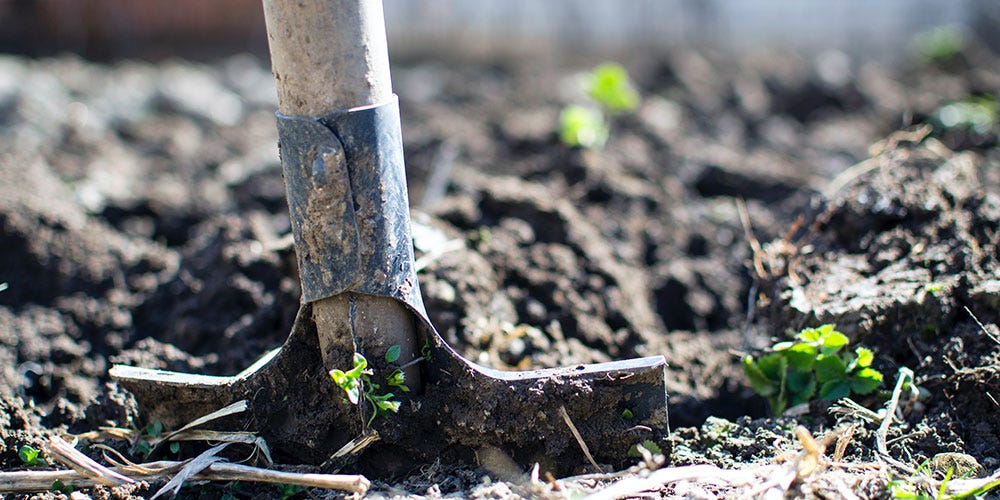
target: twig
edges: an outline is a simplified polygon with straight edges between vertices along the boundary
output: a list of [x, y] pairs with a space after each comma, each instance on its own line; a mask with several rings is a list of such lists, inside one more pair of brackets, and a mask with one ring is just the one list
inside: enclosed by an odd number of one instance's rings
[[884, 417], [876, 433], [876, 444], [879, 458], [904, 471], [910, 474], [914, 473], [915, 469], [904, 463], [897, 460], [890, 456], [887, 449], [886, 440], [887, 434], [896, 412], [904, 383], [908, 379], [912, 383], [914, 379], [914, 374], [908, 367], [900, 367], [898, 372], [896, 384], [889, 402], [886, 408]]
[[[239, 464], [216, 462], [191, 477], [192, 480], [257, 482], [294, 485], [352, 492], [364, 495], [370, 486], [370, 481], [361, 475], [320, 474], [314, 473], [295, 473], [265, 469]], [[0, 472], [0, 493], [39, 491], [51, 490], [53, 483], [57, 480], [68, 486], [76, 488], [90, 488], [103, 484], [88, 476], [74, 470], [58, 470], [54, 471], [32, 471]], [[119, 474], [133, 474], [136, 478], [129, 481], [164, 479], [182, 467], [185, 462], [169, 461], [159, 461], [136, 465], [152, 473], [138, 473], [127, 467], [116, 467], [111, 470]]]
[[581, 435], [570, 418], [564, 406], [560, 406], [560, 412], [565, 422], [581, 448], [585, 456], [593, 467], [598, 471], [602, 470], [595, 461]]
[[1000, 340], [988, 330], [985, 326], [976, 316], [970, 309], [967, 305], [965, 308], [966, 312], [970, 315], [984, 333], [992, 340], [996, 343], [1000, 345]]
[[82, 475], [106, 486], [115, 486], [134, 483], [133, 479], [118, 473], [98, 463], [75, 448], [68, 442], [57, 436], [52, 436], [49, 441], [47, 448], [48, 455], [57, 461], [73, 469]]
[[686, 480], [690, 481], [695, 480], [718, 482], [729, 484], [738, 483], [750, 483], [756, 479], [756, 475], [751, 472], [740, 470], [726, 470], [713, 465], [701, 464], [660, 469], [643, 478], [635, 477], [624, 479], [586, 497], [586, 500], [611, 500], [633, 496], [641, 492], [657, 490], [668, 484]]
[[191, 460], [186, 461], [183, 467], [162, 487], [150, 498], [153, 500], [160, 497], [166, 495], [170, 498], [175, 497], [184, 483], [193, 478], [193, 476], [206, 469], [212, 464], [225, 460], [217, 455], [232, 443], [223, 443], [207, 450]]

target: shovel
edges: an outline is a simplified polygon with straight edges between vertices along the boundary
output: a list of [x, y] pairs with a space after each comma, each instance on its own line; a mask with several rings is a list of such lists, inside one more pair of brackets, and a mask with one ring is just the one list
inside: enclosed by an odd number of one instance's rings
[[[213, 424], [257, 433], [265, 438], [278, 461], [333, 465], [339, 460], [356, 459], [385, 474], [404, 472], [436, 458], [464, 463], [498, 461], [527, 467], [536, 462], [552, 472], [567, 473], [597, 462], [618, 467], [628, 463], [627, 452], [634, 444], [664, 436], [668, 428], [664, 357], [659, 356], [597, 364], [515, 372], [497, 371], [465, 360], [446, 343], [427, 319], [414, 268], [397, 97], [392, 94], [382, 6], [379, 0], [264, 0], [268, 39], [279, 98], [277, 118], [282, 165], [302, 286], [302, 303], [287, 341], [236, 376], [221, 377], [171, 372], [116, 365], [110, 375], [135, 396], [144, 419], [174, 428], [237, 401], [248, 400], [248, 410]], [[367, 365], [365, 378], [350, 391], [335, 384], [329, 372], [352, 373], [361, 355]]]

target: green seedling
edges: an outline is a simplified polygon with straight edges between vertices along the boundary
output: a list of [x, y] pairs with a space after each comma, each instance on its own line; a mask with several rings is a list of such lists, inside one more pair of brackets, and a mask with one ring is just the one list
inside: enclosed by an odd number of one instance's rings
[[871, 393], [881, 385], [883, 378], [881, 373], [870, 367], [874, 357], [873, 352], [865, 347], [857, 347], [853, 353], [845, 350], [849, 339], [843, 334], [835, 330], [833, 325], [827, 324], [819, 327], [804, 329], [795, 336], [797, 341], [779, 342], [772, 347], [772, 352], [757, 359], [749, 355], [743, 359], [744, 372], [755, 391], [768, 399], [773, 414], [780, 415], [789, 407], [809, 402], [817, 395], [820, 399], [833, 401], [855, 394], [863, 395]]
[[626, 420], [630, 420], [634, 418], [634, 414], [631, 410], [627, 408], [623, 410], [621, 414], [622, 418]]
[[162, 422], [158, 421], [155, 421], [148, 424], [145, 429], [147, 435], [152, 438], [158, 438], [162, 433], [164, 428]]
[[19, 448], [18, 456], [23, 464], [30, 466], [41, 465], [41, 451], [29, 445], [24, 445]]
[[575, 105], [565, 106], [560, 115], [560, 140], [569, 146], [596, 149], [603, 147], [608, 138], [610, 129], [606, 115], [634, 110], [639, 104], [639, 95], [631, 83], [626, 70], [618, 64], [608, 63], [598, 66], [582, 78], [582, 85], [589, 101], [587, 106]]
[[424, 344], [421, 349], [421, 358], [428, 362], [432, 362], [432, 350], [430, 338], [429, 337], [425, 339]]
[[385, 354], [384, 358], [387, 363], [393, 363], [398, 360], [401, 354], [401, 347], [398, 345], [393, 345], [388, 348]]
[[626, 70], [620, 65], [612, 63], [606, 63], [598, 66], [589, 74], [585, 76], [585, 86], [588, 96], [606, 110], [613, 112], [630, 111], [635, 109], [639, 103], [639, 94], [632, 85]]
[[305, 489], [301, 486], [297, 485], [281, 484], [277, 484], [276, 486], [279, 490], [281, 499], [286, 500], [294, 497]]
[[926, 32], [917, 35], [912, 42], [918, 56], [924, 63], [939, 64], [947, 63], [957, 56], [966, 48], [967, 38], [962, 30], [955, 26], [938, 26]]
[[[138, 441], [134, 446], [136, 452], [144, 456], [149, 456], [152, 452], [153, 448], [151, 441], [155, 440], [163, 434], [164, 427], [161, 421], [154, 421], [147, 424], [143, 430], [142, 435], [139, 436]], [[172, 444], [170, 450], [174, 451], [174, 447]]]
[[589, 149], [599, 149], [604, 145], [609, 135], [609, 128], [601, 111], [577, 105], [570, 105], [563, 109], [560, 115], [560, 138], [563, 143], [575, 147], [581, 147]]
[[74, 492], [74, 486], [65, 484], [62, 480], [57, 479], [52, 482], [52, 490], [68, 495]]
[[[392, 413], [398, 413], [401, 402], [393, 399], [394, 393], [377, 394], [382, 387], [372, 380], [373, 371], [369, 369], [367, 360], [361, 353], [354, 353], [353, 368], [346, 372], [336, 369], [330, 371], [329, 373], [335, 384], [345, 392], [348, 401], [354, 405], [359, 405], [363, 397], [371, 406], [373, 412], [367, 423], [370, 426], [376, 416]], [[405, 384], [405, 375], [400, 368], [390, 373], [386, 380], [386, 384], [406, 392], [410, 390]], [[392, 346], [386, 351], [385, 358], [390, 363], [398, 360], [401, 351], [399, 346]]]

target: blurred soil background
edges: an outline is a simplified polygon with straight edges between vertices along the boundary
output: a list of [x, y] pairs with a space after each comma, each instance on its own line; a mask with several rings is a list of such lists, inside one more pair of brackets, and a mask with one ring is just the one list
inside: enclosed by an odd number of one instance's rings
[[[1000, 153], [997, 148], [1000, 65], [993, 50], [999, 10], [986, 2], [928, 3], [923, 14], [881, 24], [883, 33], [855, 32], [846, 20], [831, 41], [738, 37], [726, 30], [741, 13], [715, 3], [674, 6], [688, 24], [637, 29], [639, 41], [626, 50], [622, 35], [642, 13], [626, 9], [619, 28], [597, 31], [578, 3], [565, 1], [564, 35], [551, 36], [528, 6], [505, 21], [497, 4], [484, 2], [481, 16], [460, 24], [462, 8], [443, 2], [386, 1], [395, 91], [400, 97], [414, 236], [425, 303], [438, 330], [466, 358], [501, 369], [525, 369], [662, 354], [668, 358], [671, 434], [663, 439], [668, 463], [736, 467], [769, 461], [796, 444], [790, 426], [802, 422], [817, 436], [855, 418], [815, 403], [795, 417], [768, 418], [767, 403], [748, 388], [739, 359], [800, 328], [830, 322], [877, 354], [875, 364], [892, 384], [897, 368], [908, 365], [931, 396], [905, 413], [890, 450], [914, 465], [944, 453], [964, 453], [990, 473], [1000, 465], [997, 323]], [[284, 340], [298, 306], [299, 292], [272, 115], [277, 105], [258, 2], [10, 1], [0, 7], [0, 145], [0, 339], [0, 470], [22, 468], [16, 451], [49, 435], [145, 425], [131, 400], [106, 374], [112, 363], [221, 375], [235, 374]], [[559, 111], [583, 99], [578, 76], [608, 59], [626, 66], [643, 100], [635, 111], [612, 117], [610, 140], [600, 151], [571, 148], [558, 140]], [[519, 487], [485, 488], [481, 464], [416, 464], [409, 479], [379, 485], [385, 490], [514, 496]], [[874, 424], [867, 423], [847, 449], [847, 461], [872, 462]], [[790, 10], [790, 18], [823, 25], [820, 14]], [[883, 483], [853, 485], [865, 497], [886, 491]], [[758, 12], [780, 12], [786, 2], [760, 2]], [[109, 492], [114, 497], [147, 496], [153, 489]], [[859, 402], [877, 410], [885, 393]], [[443, 19], [437, 33], [416, 21]], [[449, 40], [468, 40], [469, 52], [459, 52]], [[959, 23], [942, 28], [933, 13]], [[598, 15], [616, 3], [595, 2]], [[745, 202], [750, 227], [739, 217]]]

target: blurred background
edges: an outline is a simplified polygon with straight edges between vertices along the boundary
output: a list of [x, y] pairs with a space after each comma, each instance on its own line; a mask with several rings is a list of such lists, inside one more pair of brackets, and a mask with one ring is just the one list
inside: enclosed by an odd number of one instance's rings
[[[709, 0], [477, 0], [384, 0], [392, 57], [490, 58], [528, 54], [538, 55], [578, 52], [615, 56], [640, 50], [656, 50], [681, 45], [735, 51], [768, 47], [805, 53], [835, 49], [850, 56], [890, 61], [905, 55], [910, 39], [936, 25], [959, 25], [996, 50], [1000, 41], [1000, 2], [988, 0], [858, 0], [803, 2], [783, 0], [748, 0], [736, 2]], [[266, 57], [266, 41], [260, 0], [85, 0], [0, 0], [0, 51], [39, 56], [70, 52], [95, 60], [138, 58], [155, 60], [171, 56], [205, 60], [245, 51]]]

